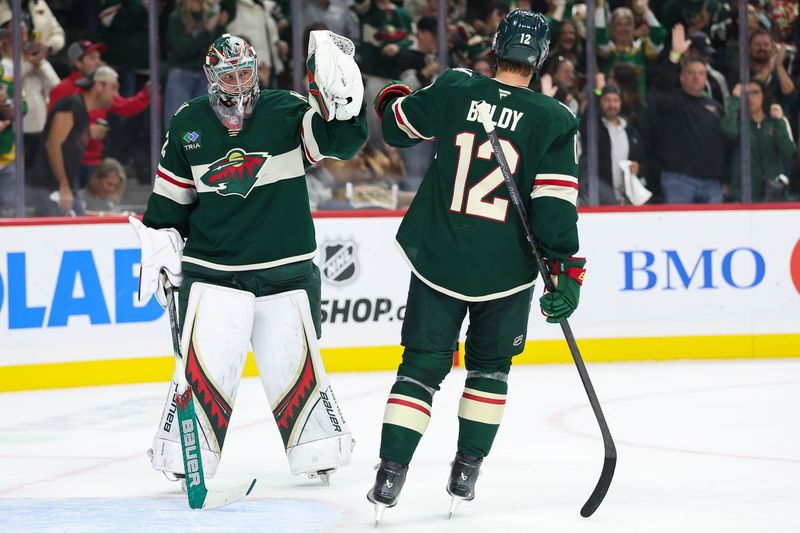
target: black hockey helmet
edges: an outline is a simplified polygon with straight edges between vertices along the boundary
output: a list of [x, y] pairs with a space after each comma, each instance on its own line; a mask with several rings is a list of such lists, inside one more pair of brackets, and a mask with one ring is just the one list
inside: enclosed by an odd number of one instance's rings
[[551, 36], [547, 19], [540, 13], [516, 9], [511, 12], [501, 21], [492, 43], [492, 49], [497, 58], [510, 62], [531, 65], [537, 72], [548, 57]]

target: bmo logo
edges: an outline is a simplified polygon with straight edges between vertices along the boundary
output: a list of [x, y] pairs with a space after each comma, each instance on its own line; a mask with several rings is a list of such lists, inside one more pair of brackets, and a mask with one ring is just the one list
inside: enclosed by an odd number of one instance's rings
[[[675, 290], [714, 290], [727, 287], [738, 289], [751, 289], [762, 283], [766, 273], [766, 263], [763, 255], [755, 249], [747, 247], [739, 247], [728, 250], [706, 249], [693, 253], [689, 253], [676, 250], [663, 250], [657, 251], [641, 250], [621, 251], [624, 276], [622, 291]], [[792, 262], [796, 265], [795, 284], [800, 292], [800, 251], [796, 247]]]

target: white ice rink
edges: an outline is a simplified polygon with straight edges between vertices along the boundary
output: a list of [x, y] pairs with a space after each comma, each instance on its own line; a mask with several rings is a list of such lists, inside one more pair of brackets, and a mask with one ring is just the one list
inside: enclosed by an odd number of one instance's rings
[[[406, 486], [397, 507], [386, 511], [380, 530], [387, 532], [529, 532], [634, 533], [646, 532], [759, 533], [800, 532], [800, 360], [590, 364], [589, 369], [617, 444], [620, 461], [608, 496], [595, 515], [585, 520], [577, 513], [597, 481], [604, 456], [601, 438], [574, 366], [517, 366], [511, 373], [508, 407], [492, 453], [485, 462], [475, 501], [463, 504], [451, 521], [446, 518], [449, 499], [444, 487], [455, 448], [457, 404], [465, 373], [454, 369], [435, 398], [432, 421], [411, 466]], [[210, 486], [233, 485], [257, 476], [254, 494], [241, 502], [216, 511], [190, 511], [179, 487], [151, 469], [146, 454], [165, 399], [166, 383], [0, 394], [0, 531], [147, 532], [253, 531], [257, 532], [373, 531], [373, 512], [364, 495], [373, 481], [383, 407], [394, 373], [332, 374], [333, 385], [357, 441], [352, 464], [334, 475], [331, 488], [290, 474], [259, 380], [247, 378], [240, 389], [220, 470]]]

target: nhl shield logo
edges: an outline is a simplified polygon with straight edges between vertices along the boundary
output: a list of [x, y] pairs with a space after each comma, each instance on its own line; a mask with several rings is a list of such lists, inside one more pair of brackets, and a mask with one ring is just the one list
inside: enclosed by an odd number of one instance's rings
[[353, 282], [358, 277], [359, 269], [357, 255], [357, 243], [352, 240], [336, 240], [334, 241], [325, 241], [321, 246], [322, 255], [320, 268], [323, 279], [328, 283], [332, 285], [346, 285]]

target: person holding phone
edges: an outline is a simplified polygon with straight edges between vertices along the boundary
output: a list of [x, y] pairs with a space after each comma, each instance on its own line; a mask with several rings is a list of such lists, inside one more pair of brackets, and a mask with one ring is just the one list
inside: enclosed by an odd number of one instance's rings
[[[93, 170], [99, 165], [103, 156], [105, 144], [109, 130], [108, 114], [124, 117], [130, 117], [140, 114], [150, 106], [150, 82], [147, 82], [133, 97], [116, 96], [108, 109], [98, 108], [90, 111], [90, 138], [82, 161], [73, 177], [74, 187], [79, 190], [85, 187]], [[60, 99], [83, 92], [77, 83], [103, 64], [102, 55], [108, 50], [105, 44], [84, 39], [71, 43], [67, 50], [67, 58], [73, 70], [71, 74], [54, 87], [50, 94], [49, 111], [53, 108]]]
[[30, 175], [31, 195], [37, 215], [44, 216], [67, 216], [83, 213], [81, 202], [76, 200], [77, 190], [73, 179], [83, 158], [90, 136], [98, 134], [91, 131], [89, 114], [98, 107], [107, 109], [118, 94], [118, 74], [108, 66], [100, 66], [91, 74], [78, 82], [78, 86], [84, 90], [83, 94], [70, 96], [62, 99], [58, 102], [48, 116], [43, 135], [43, 143], [41, 144]]

